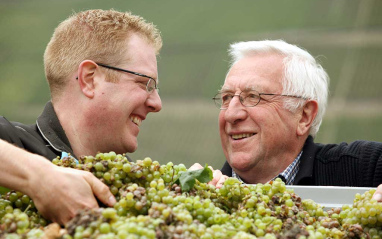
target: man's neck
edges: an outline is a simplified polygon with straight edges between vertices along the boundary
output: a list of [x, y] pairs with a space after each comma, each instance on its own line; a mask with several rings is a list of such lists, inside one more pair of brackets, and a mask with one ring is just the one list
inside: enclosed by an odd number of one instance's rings
[[246, 171], [242, 171], [234, 169], [237, 175], [246, 183], [254, 184], [255, 183], [266, 183], [272, 180], [285, 170], [296, 158], [300, 153], [305, 141], [304, 142], [298, 143], [299, 147], [289, 153], [285, 153], [281, 155], [276, 156], [272, 158], [265, 158], [254, 167], [251, 169]]
[[82, 124], [82, 122], [85, 122], [82, 117], [86, 117], [81, 109], [78, 108], [80, 103], [73, 104], [69, 102], [63, 102], [57, 101], [59, 102], [54, 102], [54, 107], [58, 118], [62, 126], [69, 141], [73, 151], [76, 156], [79, 157], [83, 155], [92, 155], [96, 154], [91, 149], [90, 145], [88, 145], [92, 140], [88, 136], [87, 132], [92, 132], [87, 129], [87, 126]]

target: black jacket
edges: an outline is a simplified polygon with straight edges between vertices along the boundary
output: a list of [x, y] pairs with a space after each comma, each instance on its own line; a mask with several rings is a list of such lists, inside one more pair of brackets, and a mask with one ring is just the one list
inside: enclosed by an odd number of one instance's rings
[[43, 156], [50, 160], [54, 159], [55, 157], [60, 156], [62, 152], [66, 152], [75, 157], [69, 142], [54, 110], [52, 103], [48, 101], [43, 111], [36, 121], [36, 124], [32, 125], [27, 125], [16, 122], [10, 122], [4, 117], [0, 116], [0, 138], [28, 151], [32, 153], [38, 154]]
[[[313, 142], [313, 138], [309, 136], [305, 143], [301, 157], [300, 167], [295, 179], [294, 185], [310, 185], [333, 186], [375, 187], [382, 183], [382, 143], [378, 142], [364, 141], [355, 141], [349, 144], [345, 143], [338, 144], [317, 144]], [[228, 176], [232, 176], [232, 169], [226, 161], [222, 169], [222, 173]]]

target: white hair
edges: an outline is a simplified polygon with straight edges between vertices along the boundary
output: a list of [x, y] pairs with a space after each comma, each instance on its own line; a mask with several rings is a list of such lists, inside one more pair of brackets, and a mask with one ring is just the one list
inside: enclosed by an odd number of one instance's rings
[[[282, 40], [266, 40], [262, 41], [252, 41], [235, 43], [230, 45], [229, 54], [232, 57], [231, 66], [246, 56], [250, 56], [265, 53], [270, 53], [279, 54], [284, 56], [284, 76], [282, 80], [283, 94], [290, 95], [296, 95], [306, 99], [316, 100], [318, 104], [318, 112], [311, 126], [309, 134], [314, 137], [315, 137], [320, 127], [327, 104], [329, 77], [321, 65], [317, 62], [315, 58], [306, 51], [294, 45], [289, 44]], [[292, 112], [302, 106], [304, 102], [302, 99], [297, 101], [293, 98], [290, 98], [285, 101], [284, 107]]]

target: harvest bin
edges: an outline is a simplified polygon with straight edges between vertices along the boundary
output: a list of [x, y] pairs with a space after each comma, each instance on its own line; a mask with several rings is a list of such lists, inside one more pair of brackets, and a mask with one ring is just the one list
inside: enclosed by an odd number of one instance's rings
[[301, 197], [301, 199], [311, 199], [318, 204], [324, 207], [325, 209], [329, 209], [338, 207], [340, 208], [344, 205], [352, 205], [354, 200], [357, 193], [362, 194], [373, 188], [368, 187], [349, 187], [327, 186], [285, 186], [289, 189], [293, 189], [295, 193]]

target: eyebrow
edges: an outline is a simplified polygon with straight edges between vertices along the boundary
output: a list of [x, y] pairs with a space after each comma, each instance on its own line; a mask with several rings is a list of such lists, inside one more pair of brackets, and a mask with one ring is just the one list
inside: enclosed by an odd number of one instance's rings
[[222, 89], [218, 90], [219, 93], [223, 93], [232, 92], [234, 91], [228, 88], [221, 88]]
[[159, 79], [157, 78], [152, 77], [147, 75], [137, 75], [135, 76], [141, 77], [147, 79], [152, 79], [158, 83]]
[[256, 89], [252, 86], [246, 86], [243, 91], [249, 91], [254, 90]]
[[[246, 86], [243, 91], [255, 90], [256, 91], [261, 92], [262, 87], [255, 86], [253, 85], [249, 85], [251, 86]], [[219, 91], [219, 93], [229, 92], [233, 92], [235, 91], [230, 88], [226, 87], [222, 87]]]
[[[144, 78], [145, 79], [144, 82], [148, 82], [150, 79], [155, 81], [155, 82], [158, 87], [159, 83], [159, 78], [155, 78], [150, 76], [150, 78], [148, 78], [144, 76], [135, 75], [141, 78]], [[140, 79], [139, 81], [141, 81]]]

